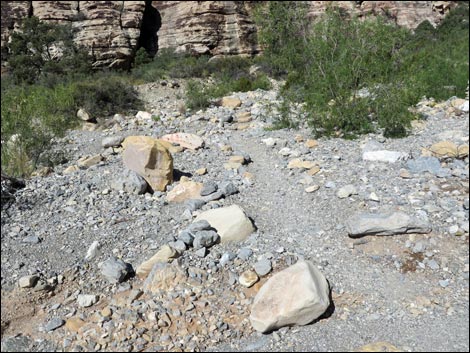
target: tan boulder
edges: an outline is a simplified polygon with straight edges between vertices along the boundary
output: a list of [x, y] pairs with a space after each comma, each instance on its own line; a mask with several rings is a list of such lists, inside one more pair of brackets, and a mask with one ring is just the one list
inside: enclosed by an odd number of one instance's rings
[[431, 151], [433, 155], [439, 158], [440, 157], [449, 157], [454, 158], [458, 156], [458, 148], [454, 143], [447, 141], [442, 141], [432, 145], [429, 150]]
[[298, 325], [306, 325], [321, 316], [326, 310], [330, 304], [329, 297], [329, 286], [323, 274], [310, 262], [304, 261], [300, 261], [294, 265], [274, 275], [261, 287], [254, 300], [252, 307], [250, 318], [251, 324], [257, 331], [265, 333], [285, 326]]
[[208, 210], [200, 214], [194, 221], [195, 222], [205, 220], [214, 228], [216, 229], [221, 239], [221, 243], [236, 241], [243, 241], [255, 230], [251, 221], [245, 214], [242, 208], [237, 205], [231, 205], [231, 206]]
[[173, 181], [173, 160], [171, 155], [167, 148], [159, 141], [151, 137], [143, 136], [128, 136], [122, 144], [124, 148], [122, 155], [125, 166], [134, 171], [145, 179], [154, 191], [165, 191], [167, 185]]
[[166, 198], [168, 202], [183, 202], [190, 199], [197, 199], [201, 198], [200, 193], [203, 187], [202, 183], [191, 181], [182, 181], [177, 185], [168, 193]]
[[321, 170], [319, 166], [316, 165], [314, 166], [307, 171], [307, 174], [310, 176], [312, 176], [316, 174]]
[[240, 107], [242, 103], [241, 100], [235, 97], [223, 97], [220, 102], [221, 106], [231, 108], [236, 108]]
[[167, 244], [161, 247], [156, 254], [146, 261], [141, 264], [136, 270], [136, 275], [142, 279], [146, 278], [156, 263], [165, 263], [170, 261], [178, 256], [177, 252]]
[[385, 341], [380, 341], [382, 342], [378, 342], [370, 343], [359, 348], [354, 351], [358, 352], [403, 352], [395, 346]]

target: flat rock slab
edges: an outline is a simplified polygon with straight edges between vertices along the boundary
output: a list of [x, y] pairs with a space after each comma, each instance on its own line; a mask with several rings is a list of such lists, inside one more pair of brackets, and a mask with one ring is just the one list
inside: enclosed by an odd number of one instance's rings
[[393, 163], [397, 162], [397, 161], [406, 159], [410, 156], [407, 153], [395, 151], [381, 150], [377, 150], [379, 151], [365, 151], [362, 156], [363, 160], [370, 161]]
[[438, 159], [434, 157], [419, 157], [416, 159], [408, 160], [406, 164], [407, 169], [412, 173], [417, 174], [428, 172], [435, 175], [439, 177], [445, 177], [450, 176], [450, 171], [442, 168], [440, 163]]
[[232, 205], [232, 206], [214, 209], [203, 212], [196, 218], [194, 222], [205, 220], [214, 228], [216, 229], [221, 239], [221, 243], [236, 241], [243, 241], [255, 230], [252, 223], [240, 206], [236, 205]]
[[195, 150], [200, 148], [204, 146], [204, 140], [199, 136], [194, 134], [184, 133], [176, 133], [172, 134], [168, 134], [161, 137], [161, 140], [179, 144], [180, 146], [188, 149]]
[[358, 237], [368, 235], [389, 235], [413, 233], [429, 233], [432, 229], [428, 222], [408, 215], [408, 214], [401, 212], [396, 212], [389, 214], [371, 214], [367, 213], [357, 214], [350, 218], [346, 223], [348, 234], [352, 237]]
[[272, 276], [261, 288], [255, 297], [251, 312], [250, 319], [252, 325], [257, 331], [265, 333], [285, 326], [298, 325], [306, 325], [321, 316], [327, 309], [330, 303], [329, 298], [329, 286], [323, 274], [310, 262], [304, 261], [300, 261], [294, 265]]

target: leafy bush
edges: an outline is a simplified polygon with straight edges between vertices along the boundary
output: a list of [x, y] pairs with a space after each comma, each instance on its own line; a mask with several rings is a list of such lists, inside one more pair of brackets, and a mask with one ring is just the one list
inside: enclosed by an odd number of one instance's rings
[[[419, 25], [414, 34], [392, 24], [385, 18], [365, 18], [360, 20], [332, 7], [328, 8], [325, 14], [308, 27], [305, 21], [306, 2], [271, 2], [258, 7], [257, 14], [260, 42], [265, 48], [265, 55], [259, 61], [264, 71], [270, 70], [287, 78], [282, 93], [285, 103], [280, 126], [291, 126], [306, 118], [315, 135], [329, 135], [349, 137], [382, 129], [385, 136], [398, 137], [406, 134], [413, 118], [407, 107], [415, 104], [425, 95], [444, 100], [455, 94], [463, 95], [468, 81], [468, 4], [462, 4], [450, 13], [436, 29], [428, 22]], [[305, 102], [305, 114], [297, 117], [288, 107], [293, 102]]]

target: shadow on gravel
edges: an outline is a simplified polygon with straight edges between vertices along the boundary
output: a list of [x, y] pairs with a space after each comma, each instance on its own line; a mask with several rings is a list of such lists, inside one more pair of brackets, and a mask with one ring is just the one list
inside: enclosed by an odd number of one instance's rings
[[184, 172], [177, 169], [174, 169], [173, 172], [173, 177], [174, 181], [180, 181], [181, 177], [184, 176], [188, 177], [189, 178], [193, 176], [192, 174], [188, 172]]
[[333, 301], [332, 294], [331, 286], [328, 280], [327, 280], [329, 287], [329, 298], [330, 304], [324, 313], [318, 318], [313, 321], [309, 325], [315, 324], [316, 323], [324, 319], [326, 319], [332, 316], [335, 310], [335, 306]]

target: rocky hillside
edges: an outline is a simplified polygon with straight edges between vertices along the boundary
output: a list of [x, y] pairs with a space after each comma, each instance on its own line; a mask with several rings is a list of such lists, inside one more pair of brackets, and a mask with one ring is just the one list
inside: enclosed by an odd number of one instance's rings
[[307, 129], [269, 131], [269, 127], [277, 113], [279, 101], [276, 81], [273, 90], [236, 93], [205, 110], [191, 113], [180, 111], [185, 81], [148, 83], [137, 88], [148, 107], [134, 116], [117, 115], [101, 124], [84, 122], [84, 130], [71, 130], [65, 138], [56, 141], [55, 150], [68, 156], [68, 163], [41, 172], [12, 194], [14, 198], [2, 211], [1, 238], [2, 351], [463, 351], [469, 351], [469, 212], [468, 99], [450, 98], [447, 102], [421, 101], [416, 108], [425, 118], [414, 122], [412, 134], [404, 139], [386, 139], [380, 134], [367, 134], [359, 140], [311, 139]]
[[[72, 23], [75, 33], [75, 39], [78, 44], [85, 46], [93, 57], [94, 66], [127, 67], [130, 63], [137, 48], [144, 47], [153, 54], [159, 48], [172, 48], [178, 51], [214, 55], [251, 55], [260, 51], [256, 41], [256, 29], [252, 17], [254, 2], [250, 1], [86, 1], [1, 1], [1, 37], [2, 61], [7, 53], [6, 45], [13, 30], [19, 28], [22, 19], [29, 16], [36, 16], [41, 20], [62, 23]], [[398, 24], [414, 28], [422, 21], [428, 20], [432, 23], [437, 23], [455, 2], [435, 1], [341, 1], [335, 3], [350, 12], [361, 14], [371, 13], [384, 14], [394, 19]], [[331, 1], [312, 1], [310, 16], [315, 16], [323, 12]]]

